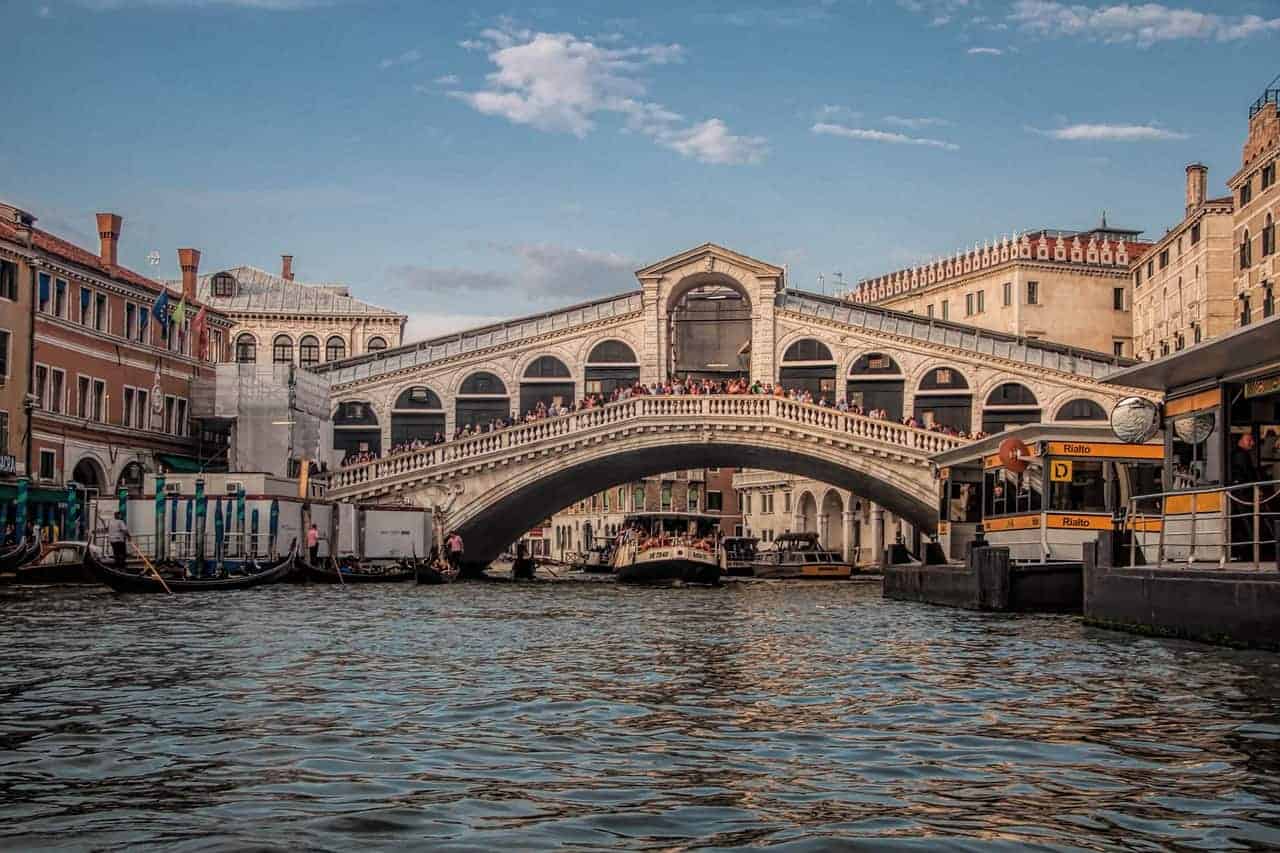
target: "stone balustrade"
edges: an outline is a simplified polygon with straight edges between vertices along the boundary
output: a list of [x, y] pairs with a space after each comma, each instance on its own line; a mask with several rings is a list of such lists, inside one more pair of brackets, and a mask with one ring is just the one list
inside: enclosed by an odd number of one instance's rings
[[778, 397], [742, 395], [692, 396], [638, 396], [630, 399], [415, 450], [405, 451], [335, 471], [330, 490], [339, 497], [409, 475], [426, 474], [458, 464], [500, 458], [504, 455], [538, 449], [570, 436], [577, 438], [603, 437], [617, 426], [667, 425], [678, 422], [730, 427], [764, 422], [813, 434], [836, 434], [845, 439], [851, 437], [876, 445], [914, 452], [923, 459], [965, 443], [964, 439], [896, 423]]

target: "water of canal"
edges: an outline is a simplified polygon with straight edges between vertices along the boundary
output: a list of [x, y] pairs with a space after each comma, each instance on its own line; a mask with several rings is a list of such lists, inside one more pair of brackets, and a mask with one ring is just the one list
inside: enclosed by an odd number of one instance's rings
[[269, 588], [233, 594], [175, 597], [121, 596], [94, 588], [0, 590], [0, 849], [358, 849], [725, 848], [776, 844], [787, 850], [876, 847], [1058, 849], [1262, 848], [1280, 845], [1280, 657], [1087, 629], [1071, 617], [987, 615], [883, 601], [876, 585], [737, 583], [721, 589], [629, 589], [601, 583], [567, 584]]

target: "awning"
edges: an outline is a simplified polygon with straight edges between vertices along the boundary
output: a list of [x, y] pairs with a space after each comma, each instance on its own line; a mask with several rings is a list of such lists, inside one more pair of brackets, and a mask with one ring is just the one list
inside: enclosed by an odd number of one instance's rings
[[1280, 362], [1280, 315], [1252, 324], [1238, 328], [1217, 337], [1164, 357], [1112, 372], [1101, 379], [1104, 383], [1164, 391], [1191, 386], [1203, 381], [1231, 378], [1263, 370]]
[[158, 461], [165, 466], [169, 471], [177, 473], [200, 473], [204, 468], [197, 459], [185, 456], [161, 453], [157, 455]]

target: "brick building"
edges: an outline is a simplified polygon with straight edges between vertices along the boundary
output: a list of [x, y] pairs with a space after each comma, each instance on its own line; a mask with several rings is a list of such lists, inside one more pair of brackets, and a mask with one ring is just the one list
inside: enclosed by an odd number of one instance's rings
[[1268, 88], [1249, 110], [1248, 134], [1243, 148], [1241, 168], [1227, 181], [1235, 199], [1235, 215], [1233, 224], [1235, 325], [1243, 325], [1275, 314], [1275, 281], [1280, 269], [1276, 252], [1276, 220], [1280, 218], [1280, 186], [1277, 182], [1277, 161], [1280, 157], [1280, 89]]
[[[177, 251], [184, 276], [182, 291], [169, 293], [163, 284], [119, 265], [117, 256], [122, 217], [107, 212], [96, 216], [100, 245], [96, 254], [36, 227], [34, 215], [0, 204], [0, 343], [8, 352], [0, 414], [8, 423], [5, 453], [13, 456], [13, 475], [0, 474], [0, 498], [9, 497], [17, 476], [29, 477], [33, 519], [56, 520], [70, 483], [77, 483], [90, 493], [112, 494], [118, 486], [140, 493], [146, 476], [163, 470], [194, 470], [200, 463], [199, 447], [189, 415], [192, 380], [229, 356], [230, 321], [222, 312], [201, 310], [195, 287], [200, 253], [192, 248]], [[169, 320], [164, 326], [156, 320], [156, 302]], [[173, 315], [185, 301], [184, 318], [178, 323]]]

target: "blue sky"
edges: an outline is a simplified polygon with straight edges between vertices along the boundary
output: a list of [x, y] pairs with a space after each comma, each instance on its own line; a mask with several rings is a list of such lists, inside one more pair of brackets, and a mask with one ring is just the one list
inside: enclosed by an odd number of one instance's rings
[[1110, 222], [1160, 234], [1181, 216], [1185, 164], [1205, 161], [1215, 195], [1238, 165], [1249, 104], [1279, 71], [1280, 6], [1267, 1], [1126, 4], [1045, 0], [817, 0], [792, 4], [569, 2], [536, 6], [346, 0], [5, 0], [0, 13], [11, 38], [0, 58], [6, 93], [6, 144], [0, 148], [0, 197], [31, 210], [49, 230], [94, 247], [93, 212], [110, 209], [125, 216], [121, 260], [142, 271], [152, 249], [163, 256], [156, 275], [176, 277], [176, 247], [200, 247], [203, 272], [247, 262], [275, 271], [281, 253], [292, 253], [300, 279], [349, 282], [358, 295], [412, 314], [414, 334], [432, 333], [629, 289], [634, 268], [710, 240], [789, 267], [791, 286], [815, 289], [818, 274], [851, 282], [1020, 229], [1089, 227], [1105, 208]]

